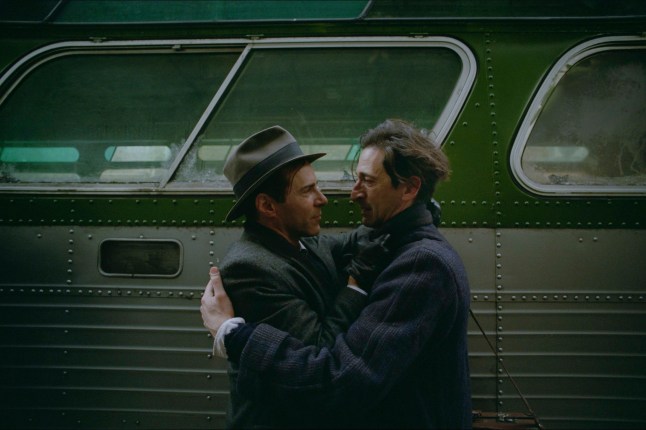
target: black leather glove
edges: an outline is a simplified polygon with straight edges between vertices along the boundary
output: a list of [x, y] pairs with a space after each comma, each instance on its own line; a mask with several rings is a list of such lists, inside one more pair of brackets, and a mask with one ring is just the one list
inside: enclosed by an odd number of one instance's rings
[[368, 291], [372, 288], [372, 285], [377, 277], [390, 261], [390, 250], [384, 245], [390, 236], [390, 234], [385, 234], [371, 240], [367, 236], [358, 242], [356, 248], [357, 252], [352, 258], [346, 268], [347, 273], [355, 279], [363, 290]]

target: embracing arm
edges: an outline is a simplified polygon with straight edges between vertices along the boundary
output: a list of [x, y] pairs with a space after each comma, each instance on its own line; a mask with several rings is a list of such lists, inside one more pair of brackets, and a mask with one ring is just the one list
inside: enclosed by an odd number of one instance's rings
[[[359, 288], [357, 282], [344, 271], [344, 259], [356, 259], [356, 255], [364, 255], [364, 259], [378, 260], [373, 256], [385, 248], [381, 242], [374, 245], [368, 240], [366, 229], [358, 229], [349, 233], [310, 238], [305, 242], [312, 255], [306, 259], [273, 255], [247, 242], [234, 248], [230, 257], [221, 268], [224, 285], [235, 306], [236, 315], [244, 317], [249, 322], [266, 323], [286, 332], [308, 344], [322, 346], [332, 346], [337, 335], [346, 331], [359, 314], [367, 302], [366, 282]], [[307, 261], [319, 258], [324, 266], [338, 274], [330, 273], [330, 277], [321, 278]], [[371, 269], [363, 267], [363, 271], [367, 272]]]
[[240, 369], [237, 389], [245, 395], [259, 398], [278, 395], [286, 401], [302, 407], [349, 412], [374, 406], [392, 387], [422, 354], [424, 345], [434, 336], [442, 336], [436, 330], [439, 321], [456, 317], [456, 284], [450, 269], [441, 261], [424, 251], [419, 251], [414, 254], [395, 262], [382, 274], [370, 297], [370, 302], [345, 336], [339, 336], [332, 349], [305, 346], [299, 341], [272, 327], [262, 324], [255, 328], [232, 332], [225, 340], [231, 361], [239, 361]]
[[[315, 291], [312, 285], [313, 281], [292, 267], [269, 268], [267, 262], [253, 262], [245, 261], [234, 263], [221, 271], [226, 290], [235, 305], [236, 315], [244, 317], [248, 322], [265, 323], [286, 331], [307, 344], [320, 345], [332, 344], [336, 335], [345, 330], [354, 321], [365, 305], [367, 296], [349, 288], [338, 289], [338, 286], [326, 286], [337, 291], [333, 305], [324, 303], [323, 293]], [[293, 279], [287, 279], [279, 271], [289, 272]]]

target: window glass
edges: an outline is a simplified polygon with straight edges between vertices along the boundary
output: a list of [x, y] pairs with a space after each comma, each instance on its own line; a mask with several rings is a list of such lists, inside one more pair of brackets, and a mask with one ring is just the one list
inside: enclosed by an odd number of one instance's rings
[[185, 22], [257, 20], [339, 19], [357, 18], [369, 2], [365, 0], [229, 0], [206, 1], [202, 0], [167, 0], [161, 1], [139, 0], [68, 0], [54, 21], [62, 23], [85, 22], [105, 23], [114, 22]]
[[374, 2], [368, 13], [367, 18], [424, 17], [496, 17], [511, 18], [534, 17], [583, 17], [636, 16], [646, 14], [646, 3], [642, 0], [625, 0], [601, 1], [579, 0], [524, 0], [520, 1], [500, 0], [406, 0], [379, 0]]
[[58, 0], [2, 0], [0, 3], [0, 22], [36, 22], [45, 20], [57, 6], [61, 2]]
[[238, 144], [249, 135], [273, 125], [281, 125], [292, 133], [306, 153], [325, 152], [329, 155], [316, 161], [317, 174], [322, 181], [350, 180], [351, 161], [356, 154], [359, 135], [387, 118], [404, 118], [415, 122], [418, 126], [432, 130], [448, 106], [457, 104], [453, 97], [463, 69], [462, 59], [451, 48], [436, 47], [374, 47], [356, 48], [338, 47], [298, 49], [253, 49], [232, 84], [174, 178], [178, 182], [222, 182], [222, 165], [232, 146]]
[[81, 53], [64, 55], [42, 64], [17, 83], [0, 104], [0, 182], [72, 182], [95, 183], [124, 182], [158, 182], [165, 176], [179, 149], [193, 129], [238, 56], [240, 52], [165, 53], [125, 51], [118, 53]]
[[172, 46], [166, 41], [109, 43], [96, 48], [84, 44], [62, 43], [31, 58], [22, 59], [9, 76], [2, 76], [3, 91], [0, 95], [0, 186], [54, 187], [61, 183], [73, 183], [80, 188], [92, 184], [94, 190], [113, 190], [115, 185], [133, 183], [133, 189], [201, 189], [231, 191], [231, 186], [222, 174], [223, 163], [232, 148], [253, 133], [278, 123], [294, 134], [306, 153], [323, 152], [329, 154], [316, 164], [323, 187], [347, 186], [351, 180], [351, 165], [357, 154], [359, 135], [387, 118], [407, 118], [437, 137], [438, 145], [447, 134], [475, 78], [475, 60], [461, 44], [444, 39], [431, 41], [365, 39], [342, 41], [293, 39], [260, 41], [251, 46], [232, 47], [190, 40]]
[[544, 103], [522, 153], [522, 171], [530, 181], [547, 190], [557, 191], [573, 187], [592, 191], [610, 187], [616, 190], [646, 186], [646, 49], [616, 49], [599, 51], [582, 59], [568, 69]]

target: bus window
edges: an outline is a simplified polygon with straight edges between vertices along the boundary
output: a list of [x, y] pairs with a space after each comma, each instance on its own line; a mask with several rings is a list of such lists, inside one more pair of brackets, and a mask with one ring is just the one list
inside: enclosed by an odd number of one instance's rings
[[368, 4], [368, 0], [250, 0], [240, 1], [168, 0], [153, 2], [149, 0], [131, 0], [127, 1], [111, 0], [67, 0], [61, 8], [61, 12], [54, 18], [57, 23], [100, 23], [125, 21], [130, 22], [202, 22], [225, 21], [271, 20], [349, 19], [357, 18]]
[[456, 95], [466, 93], [464, 87], [468, 84], [464, 76], [473, 67], [452, 49], [442, 46], [411, 47], [397, 46], [352, 47], [352, 42], [347, 42], [342, 46], [308, 47], [304, 49], [253, 49], [192, 149], [185, 159], [174, 179], [175, 183], [214, 181], [222, 177], [222, 166], [230, 148], [255, 132], [274, 125], [282, 125], [294, 135], [306, 153], [323, 152], [329, 154], [316, 162], [317, 174], [325, 187], [327, 181], [350, 181], [352, 161], [356, 154], [359, 136], [388, 117], [407, 118], [421, 127], [436, 131], [450, 124], [446, 112], [452, 112], [459, 103]]
[[520, 160], [522, 179], [535, 190], [556, 193], [620, 193], [643, 192], [646, 188], [646, 89], [646, 49], [641, 47], [610, 49], [595, 49], [564, 69], [563, 74], [554, 88], [546, 97], [524, 146]]
[[153, 48], [144, 52], [140, 50], [72, 52], [44, 61], [16, 80], [13, 87], [0, 100], [0, 183], [51, 182], [111, 183], [158, 183], [165, 176], [179, 149], [195, 126], [240, 52], [206, 52], [194, 53], [170, 49], [157, 53]]
[[325, 152], [329, 155], [316, 163], [323, 187], [351, 187], [351, 164], [357, 153], [359, 135], [388, 118], [404, 118], [429, 131], [440, 145], [460, 112], [475, 78], [475, 59], [469, 50], [455, 39], [439, 38], [270, 39], [255, 41], [229, 40], [139, 41], [91, 43], [66, 42], [50, 45], [19, 60], [0, 80], [0, 188], [44, 188], [75, 182], [74, 187], [92, 186], [93, 191], [112, 190], [128, 183], [132, 189], [232, 191], [222, 172], [223, 163], [232, 148], [248, 136], [266, 127], [281, 125], [295, 135], [305, 152]]

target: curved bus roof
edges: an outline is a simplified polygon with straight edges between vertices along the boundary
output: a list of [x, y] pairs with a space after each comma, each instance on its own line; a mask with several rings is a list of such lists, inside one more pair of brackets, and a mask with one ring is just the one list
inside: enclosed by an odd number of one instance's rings
[[311, 21], [397, 19], [548, 19], [571, 18], [633, 18], [646, 17], [646, 2], [639, 0], [596, 1], [582, 0], [487, 0], [415, 0], [403, 2], [399, 0], [261, 0], [167, 0], [161, 1], [139, 0], [6, 0], [0, 3], [0, 23], [42, 23], [63, 25], [86, 24], [161, 24], [260, 21]]

